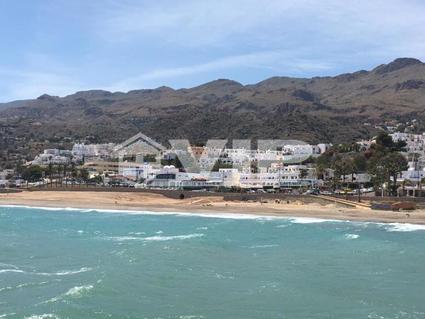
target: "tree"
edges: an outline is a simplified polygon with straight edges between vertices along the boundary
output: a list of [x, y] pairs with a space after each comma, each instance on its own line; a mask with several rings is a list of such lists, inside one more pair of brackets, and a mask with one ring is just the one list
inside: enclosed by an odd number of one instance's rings
[[377, 156], [371, 158], [368, 167], [368, 171], [372, 176], [372, 180], [375, 186], [380, 186], [386, 182], [388, 183], [389, 189], [392, 195], [396, 195], [397, 185], [397, 177], [400, 173], [408, 168], [408, 164], [406, 158], [401, 154], [396, 152], [389, 153], [382, 158]]
[[391, 148], [395, 145], [394, 144], [392, 137], [390, 136], [385, 132], [380, 132], [376, 138], [376, 144], [385, 148]]
[[356, 154], [353, 158], [353, 165], [356, 172], [356, 173], [365, 172], [367, 168], [367, 162], [365, 157], [364, 154], [360, 153], [358, 154]]
[[398, 140], [395, 144], [394, 142], [393, 150], [398, 152], [402, 152], [406, 151], [406, 149], [407, 143], [404, 141]]
[[304, 168], [301, 168], [300, 171], [300, 179], [306, 179], [308, 176], [308, 169]]
[[82, 180], [85, 181], [89, 180], [89, 171], [87, 169], [83, 168], [79, 170], [79, 174]]
[[38, 181], [42, 178], [43, 174], [43, 169], [39, 166], [28, 166], [22, 173], [22, 178], [27, 181], [32, 182]]
[[335, 171], [335, 176], [338, 181], [342, 175], [343, 178], [343, 183], [345, 183], [346, 177], [347, 175], [354, 174], [354, 165], [352, 159], [348, 157], [344, 157], [346, 158], [340, 158], [335, 160], [333, 164], [333, 168]]
[[391, 136], [384, 132], [381, 132], [376, 138], [376, 144], [375, 148], [380, 149], [385, 152], [404, 152], [407, 145], [408, 144], [404, 141], [399, 140], [395, 142], [394, 142]]
[[52, 188], [53, 180], [53, 164], [49, 162], [48, 167], [48, 173], [50, 181], [50, 185]]
[[392, 194], [396, 196], [397, 186], [397, 177], [401, 172], [406, 170], [408, 169], [408, 165], [407, 161], [405, 157], [399, 153], [390, 153], [384, 157], [383, 160], [383, 165], [389, 180], [389, 186], [391, 183], [391, 178], [393, 184], [390, 188]]
[[78, 169], [77, 171], [76, 166], [74, 162], [71, 162], [71, 176], [74, 178], [78, 177]]

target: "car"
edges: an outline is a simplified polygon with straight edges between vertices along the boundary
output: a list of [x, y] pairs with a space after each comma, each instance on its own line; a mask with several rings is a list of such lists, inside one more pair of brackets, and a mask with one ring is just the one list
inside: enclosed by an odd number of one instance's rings
[[317, 189], [310, 189], [308, 190], [302, 194], [306, 195], [319, 195], [320, 193], [321, 192]]

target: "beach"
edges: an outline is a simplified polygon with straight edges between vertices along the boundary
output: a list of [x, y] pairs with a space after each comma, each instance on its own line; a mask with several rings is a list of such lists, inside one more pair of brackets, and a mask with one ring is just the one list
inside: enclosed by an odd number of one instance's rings
[[143, 211], [162, 212], [174, 212], [210, 214], [242, 214], [254, 216], [295, 217], [302, 217], [326, 219], [372, 222], [397, 223], [425, 224], [425, 209], [408, 212], [403, 211], [399, 212], [373, 210], [365, 207], [351, 208], [335, 203], [309, 202], [307, 203], [296, 199], [288, 201], [267, 200], [263, 201], [225, 201], [222, 196], [214, 194], [210, 196], [202, 196], [183, 199], [173, 199], [159, 194], [144, 192], [109, 192], [87, 191], [25, 191], [18, 193], [0, 193], [0, 205], [10, 205], [40, 207], [75, 208], [89, 209], [124, 210], [136, 214]]

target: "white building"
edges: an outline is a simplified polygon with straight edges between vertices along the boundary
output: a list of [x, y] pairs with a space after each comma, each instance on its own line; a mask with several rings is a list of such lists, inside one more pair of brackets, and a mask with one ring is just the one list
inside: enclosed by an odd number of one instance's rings
[[406, 151], [409, 153], [415, 153], [424, 154], [425, 146], [425, 133], [419, 134], [404, 133], [400, 132], [396, 132], [391, 134], [390, 135], [394, 142], [401, 141], [407, 142], [406, 143]]
[[37, 165], [46, 166], [50, 164], [57, 165], [63, 165], [70, 164], [72, 159], [72, 155], [71, 151], [66, 150], [52, 149], [47, 149], [43, 151], [43, 153], [36, 156], [33, 161], [30, 162], [31, 165]]
[[112, 143], [106, 144], [74, 144], [72, 149], [72, 153], [75, 158], [80, 161], [87, 159], [107, 159], [111, 158], [114, 151], [116, 145]]
[[314, 168], [310, 168], [305, 165], [289, 165], [284, 167], [280, 171], [280, 186], [284, 188], [299, 187], [312, 187], [317, 185], [318, 183]]
[[154, 178], [156, 174], [160, 173], [160, 169], [152, 165], [147, 163], [142, 163], [130, 162], [124, 161], [126, 162], [120, 162], [118, 168], [118, 174], [126, 178], [134, 180], [138, 180], [142, 179], [145, 180]]

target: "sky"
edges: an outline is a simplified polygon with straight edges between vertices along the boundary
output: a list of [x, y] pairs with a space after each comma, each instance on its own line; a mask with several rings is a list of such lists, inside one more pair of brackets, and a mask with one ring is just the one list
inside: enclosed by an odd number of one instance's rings
[[117, 91], [168, 86], [175, 88], [191, 87], [220, 78], [227, 78], [246, 84], [255, 83], [273, 76], [311, 77], [333, 75], [371, 68], [399, 57], [414, 57], [425, 61], [425, 1], [421, 0], [316, 0], [151, 0], [0, 0], [0, 102], [32, 98], [45, 94], [64, 96], [81, 90], [98, 89]]

